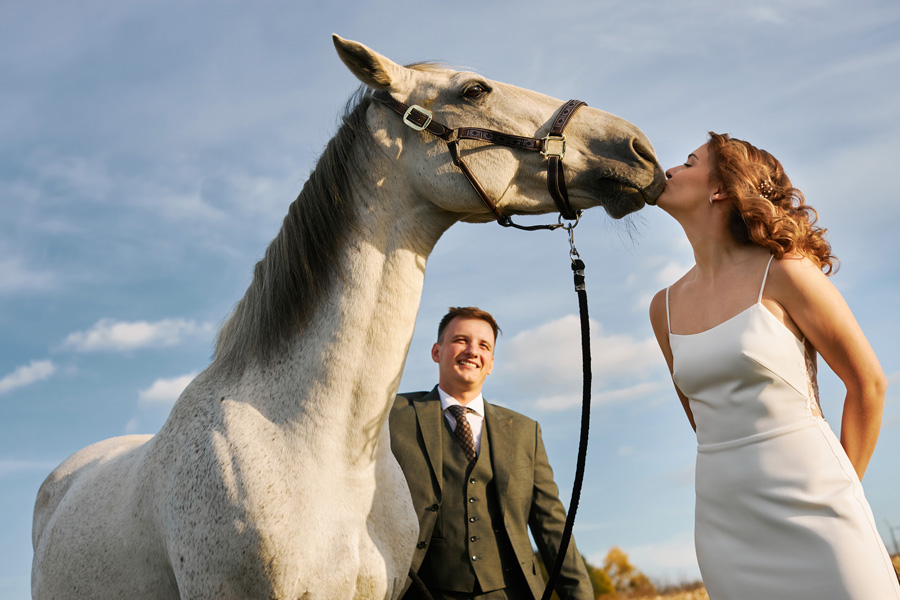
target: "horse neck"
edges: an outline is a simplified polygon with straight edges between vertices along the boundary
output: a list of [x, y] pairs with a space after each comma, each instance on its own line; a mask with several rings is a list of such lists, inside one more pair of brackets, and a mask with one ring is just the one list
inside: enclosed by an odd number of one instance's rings
[[428, 256], [440, 236], [455, 219], [414, 197], [404, 185], [393, 186], [388, 178], [371, 177], [381, 185], [356, 184], [350, 204], [356, 213], [355, 226], [338, 254], [344, 275], [333, 283], [315, 309], [315, 315], [299, 334], [292, 336], [282, 353], [271, 359], [246, 365], [234, 392], [273, 422], [304, 432], [304, 440], [315, 439], [317, 447], [352, 453], [352, 462], [359, 462], [365, 448], [372, 450], [396, 394], [414, 328]]

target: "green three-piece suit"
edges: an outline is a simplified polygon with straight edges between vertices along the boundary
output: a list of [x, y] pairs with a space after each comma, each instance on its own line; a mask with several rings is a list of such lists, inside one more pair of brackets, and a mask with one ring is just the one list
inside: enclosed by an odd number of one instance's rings
[[[540, 598], [545, 586], [528, 535], [529, 526], [546, 566], [554, 565], [565, 522], [565, 514], [542, 441], [540, 427], [535, 421], [511, 410], [485, 403], [484, 426], [478, 460], [470, 466], [443, 414], [437, 387], [431, 391], [398, 395], [390, 415], [391, 447], [407, 479], [420, 527], [420, 532], [411, 567], [430, 590], [444, 590], [460, 593], [481, 593], [506, 588], [510, 597]], [[592, 588], [583, 563], [571, 540], [556, 590], [562, 599], [593, 599]]]

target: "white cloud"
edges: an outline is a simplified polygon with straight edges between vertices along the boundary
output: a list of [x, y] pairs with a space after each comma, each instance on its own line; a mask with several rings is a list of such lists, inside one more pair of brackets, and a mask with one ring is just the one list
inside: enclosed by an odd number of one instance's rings
[[3, 377], [0, 381], [0, 394], [8, 392], [14, 389], [26, 386], [48, 378], [56, 372], [56, 367], [52, 361], [46, 360], [41, 361], [32, 361], [27, 365], [21, 366], [17, 368], [10, 374]]
[[[644, 267], [648, 273], [652, 272], [653, 287], [645, 291], [637, 293], [636, 301], [630, 306], [632, 311], [646, 314], [653, 298], [661, 289], [671, 285], [677, 281], [689, 271], [693, 263], [675, 260], [662, 256], [655, 256], [645, 262]], [[643, 270], [629, 277], [629, 283], [642, 280], [645, 275]], [[677, 240], [676, 246], [684, 246], [686, 238], [682, 237]], [[682, 248], [672, 249], [673, 253], [681, 254]], [[688, 252], [691, 248], [687, 243]]]
[[[697, 563], [692, 532], [685, 532], [672, 538], [656, 543], [640, 546], [622, 548], [627, 553], [630, 562], [654, 580], [673, 583], [679, 583], [699, 579], [699, 567]], [[593, 564], [603, 564], [603, 556], [597, 561], [596, 556], [588, 559]]]
[[185, 192], [161, 190], [158, 191], [150, 188], [143, 198], [148, 207], [159, 210], [164, 217], [174, 221], [192, 220], [201, 221], [222, 221], [225, 215], [221, 211], [204, 200], [198, 192]]
[[[582, 353], [580, 341], [580, 319], [573, 314], [517, 334], [506, 346], [503, 377], [510, 377], [513, 386], [536, 398], [535, 407], [544, 410], [563, 410], [582, 404]], [[642, 340], [626, 334], [605, 334], [601, 323], [591, 320], [592, 401], [594, 405], [626, 401], [641, 397], [656, 390], [660, 384], [647, 381], [651, 372], [665, 366], [655, 340], [651, 337]], [[612, 386], [607, 389], [597, 389], [601, 385]]]
[[[537, 378], [558, 381], [580, 379], [582, 368], [582, 353], [580, 341], [580, 319], [575, 315], [569, 315], [562, 318], [519, 333], [508, 343], [507, 356], [511, 371], [523, 374], [535, 374]], [[590, 319], [591, 341], [592, 373], [594, 377], [613, 377], [642, 374], [649, 366], [656, 366], [659, 350], [653, 337], [639, 340], [630, 335], [622, 334], [605, 335], [602, 324]]]
[[98, 351], [102, 350], [125, 351], [148, 347], [162, 347], [175, 346], [187, 337], [210, 334], [214, 327], [209, 323], [199, 324], [192, 320], [176, 319], [166, 319], [151, 323], [146, 321], [124, 322], [106, 318], [100, 320], [90, 330], [71, 333], [63, 342], [63, 347], [82, 352]]
[[758, 6], [754, 6], [752, 7], [747, 7], [744, 12], [744, 15], [750, 19], [761, 23], [768, 24], [781, 25], [786, 22], [786, 18], [772, 7]]
[[687, 265], [674, 261], [670, 261], [659, 269], [655, 276], [656, 281], [661, 285], [668, 286], [672, 284], [682, 277], [691, 267], [691, 265]]
[[93, 157], [77, 156], [63, 156], [50, 159], [44, 158], [37, 166], [40, 176], [48, 183], [60, 185], [65, 189], [78, 194], [79, 196], [92, 199], [105, 198], [109, 195], [112, 187], [111, 177], [107, 166], [103, 161]]
[[139, 391], [139, 402], [142, 406], [161, 405], [169, 405], [173, 404], [191, 381], [196, 377], [197, 373], [193, 372], [182, 376], [169, 379], [157, 379], [149, 388]]
[[638, 312], [643, 314], [647, 314], [652, 300], [656, 292], [656, 291], [639, 294], [631, 308], [631, 312]]
[[695, 466], [691, 465], [691, 466], [675, 470], [667, 474], [665, 478], [672, 483], [679, 487], [686, 486], [693, 486], [695, 482]]
[[[563, 410], [575, 407], [581, 405], [582, 399], [581, 394], [568, 394], [566, 395], [561, 395], [543, 396], [537, 399], [534, 403], [535, 408], [540, 410], [551, 411]], [[593, 403], [593, 394], [592, 396], [592, 405]]]
[[56, 278], [50, 273], [32, 270], [25, 266], [22, 260], [16, 257], [0, 258], [0, 294], [24, 291], [40, 291], [52, 288]]
[[[662, 386], [657, 382], [647, 382], [624, 388], [596, 391], [592, 389], [591, 398], [591, 405], [594, 406], [611, 404], [628, 401], [644, 397], [658, 390]], [[577, 393], [558, 395], [542, 396], [534, 402], [535, 407], [542, 410], [553, 411], [569, 409], [581, 405], [583, 401], [583, 393], [580, 389]]]

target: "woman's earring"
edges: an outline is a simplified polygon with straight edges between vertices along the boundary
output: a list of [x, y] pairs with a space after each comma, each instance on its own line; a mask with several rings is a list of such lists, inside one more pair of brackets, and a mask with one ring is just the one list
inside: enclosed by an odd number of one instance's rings
[[713, 203], [713, 198], [712, 194], [709, 198], [709, 201], [710, 205], [713, 205], [714, 201]]

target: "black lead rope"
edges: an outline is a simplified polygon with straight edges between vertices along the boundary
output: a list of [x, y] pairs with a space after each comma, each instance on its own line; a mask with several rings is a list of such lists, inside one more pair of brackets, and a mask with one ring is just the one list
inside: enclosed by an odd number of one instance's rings
[[411, 568], [409, 571], [409, 576], [412, 581], [412, 587], [416, 588], [421, 596], [422, 600], [434, 600], [424, 583], [414, 571]]
[[550, 600], [559, 577], [568, 549], [581, 492], [586, 461], [590, 416], [591, 390], [591, 365], [589, 320], [587, 298], [585, 287], [585, 265], [578, 255], [573, 242], [573, 226], [568, 228], [571, 248], [572, 267], [574, 278], [574, 285], [578, 298], [581, 327], [582, 359], [583, 367], [583, 396], [580, 439], [574, 483], [565, 525], [553, 569], [549, 572], [549, 579], [541, 600]]

